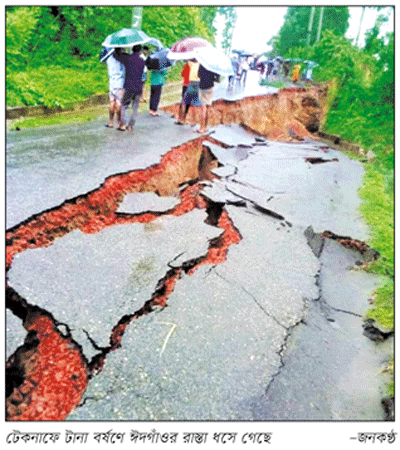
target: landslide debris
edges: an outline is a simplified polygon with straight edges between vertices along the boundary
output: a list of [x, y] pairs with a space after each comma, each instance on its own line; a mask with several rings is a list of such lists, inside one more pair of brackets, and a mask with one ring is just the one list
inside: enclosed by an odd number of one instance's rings
[[[239, 124], [247, 129], [271, 140], [288, 141], [308, 139], [315, 139], [313, 133], [317, 132], [324, 120], [326, 109], [327, 86], [317, 86], [309, 88], [302, 88], [298, 87], [281, 89], [275, 94], [244, 98], [240, 100], [230, 101], [222, 99], [215, 101], [209, 109], [209, 126], [220, 125]], [[192, 124], [199, 123], [200, 113], [197, 108], [190, 108], [187, 117], [187, 121]], [[178, 119], [179, 111], [179, 104], [161, 108]]]

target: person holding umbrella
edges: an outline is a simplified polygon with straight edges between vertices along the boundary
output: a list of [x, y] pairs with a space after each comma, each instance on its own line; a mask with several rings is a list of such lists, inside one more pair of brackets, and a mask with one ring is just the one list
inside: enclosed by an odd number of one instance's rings
[[114, 128], [114, 115], [116, 118], [117, 127], [121, 127], [121, 106], [122, 102], [125, 73], [125, 67], [114, 57], [113, 53], [117, 55], [121, 53], [122, 49], [117, 47], [116, 50], [105, 47], [100, 57], [100, 62], [106, 62], [109, 76], [109, 97], [110, 101], [109, 114], [109, 122], [105, 126], [110, 128]]
[[192, 59], [188, 61], [189, 69], [189, 85], [185, 93], [183, 100], [183, 108], [179, 111], [180, 115], [176, 123], [176, 124], [181, 125], [186, 124], [186, 117], [191, 105], [197, 107], [202, 105], [199, 99], [199, 84], [200, 80], [198, 75], [199, 65], [198, 61], [196, 59]]
[[166, 79], [167, 69], [163, 69], [159, 70], [150, 70], [150, 94], [149, 109], [150, 115], [156, 117], [160, 115], [157, 111], [160, 100], [162, 89], [165, 83]]
[[190, 66], [187, 60], [185, 63], [181, 71], [182, 85], [182, 89], [181, 102], [179, 108], [179, 116], [182, 117], [183, 115], [183, 109], [185, 108], [184, 103], [184, 97], [187, 89], [190, 83], [190, 78], [189, 80], [190, 72]]
[[[196, 79], [192, 79], [192, 66], [189, 74], [190, 84], [184, 96], [184, 105], [187, 106], [182, 118], [181, 115], [176, 123], [182, 123], [185, 119], [188, 109], [188, 105], [202, 106], [202, 117], [199, 132], [203, 133], [207, 128], [209, 106], [212, 104], [213, 91], [214, 82], [219, 79], [218, 75], [227, 76], [233, 75], [233, 70], [231, 61], [224, 53], [218, 50], [207, 41], [202, 38], [196, 37], [192, 38], [186, 38], [173, 45], [167, 56], [171, 59], [187, 59], [191, 60], [189, 64], [196, 62], [197, 68]], [[199, 100], [195, 92], [195, 89], [201, 89], [202, 104]], [[190, 101], [194, 98], [195, 102]]]
[[199, 97], [201, 105], [201, 118], [200, 127], [198, 131], [199, 133], [203, 133], [207, 132], [208, 121], [209, 109], [212, 104], [213, 96], [213, 91], [214, 83], [220, 81], [220, 77], [218, 74], [207, 69], [202, 65], [200, 65], [198, 75], [200, 79], [199, 88]]
[[171, 66], [172, 62], [167, 58], [168, 48], [160, 48], [151, 54], [146, 60], [146, 66], [150, 73], [150, 103], [149, 105], [150, 115], [155, 116], [159, 116], [159, 113], [157, 111], [161, 95], [162, 88], [166, 81], [167, 68]]
[[[136, 120], [140, 100], [143, 90], [143, 75], [146, 62], [141, 56], [141, 45], [134, 45], [132, 48], [132, 54], [129, 55], [125, 53], [116, 56], [116, 59], [124, 65], [125, 69], [124, 93], [122, 101], [122, 123], [118, 130], [123, 131], [133, 131]], [[131, 104], [132, 104], [132, 112], [128, 119], [128, 111]]]

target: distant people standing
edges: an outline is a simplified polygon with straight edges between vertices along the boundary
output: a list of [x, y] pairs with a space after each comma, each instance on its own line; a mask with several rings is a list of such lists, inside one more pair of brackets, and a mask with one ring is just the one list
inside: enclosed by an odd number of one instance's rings
[[255, 64], [256, 64], [256, 70], [260, 72], [260, 73], [261, 78], [264, 74], [266, 69], [266, 63], [262, 60], [257, 60]]
[[283, 67], [284, 77], [287, 79], [289, 75], [290, 69], [290, 60], [285, 60], [283, 63]]
[[292, 81], [295, 83], [299, 80], [300, 76], [300, 72], [301, 68], [300, 64], [296, 64], [293, 68], [292, 77]]
[[267, 63], [266, 72], [266, 78], [268, 78], [272, 73], [274, 66], [273, 60], [272, 59], [268, 59]]
[[231, 62], [233, 71], [233, 75], [230, 75], [228, 79], [230, 89], [232, 86], [233, 88], [235, 77], [236, 79], [239, 69], [239, 63], [238, 59], [236, 55], [233, 55], [231, 58]]
[[246, 82], [247, 78], [247, 73], [249, 69], [249, 65], [246, 57], [244, 57], [241, 62], [240, 67], [240, 83], [244, 86]]
[[150, 73], [150, 104], [149, 102], [150, 115], [155, 116], [159, 116], [159, 113], [157, 112], [163, 86], [166, 80], [167, 69], [162, 69], [160, 70], [151, 70]]
[[[143, 75], [145, 66], [145, 62], [144, 58], [140, 56], [141, 46], [136, 44], [132, 49], [132, 54], [129, 55], [124, 53], [116, 55], [116, 59], [122, 63], [125, 67], [125, 72], [124, 93], [122, 101], [122, 124], [118, 129], [122, 131], [128, 130], [133, 131], [138, 111], [139, 104], [143, 89]], [[131, 104], [132, 104], [132, 113], [128, 119], [128, 111]]]
[[201, 118], [200, 127], [198, 131], [199, 133], [203, 133], [207, 132], [209, 107], [212, 105], [214, 83], [220, 81], [220, 76], [217, 74], [205, 68], [204, 66], [200, 65], [198, 75], [200, 79], [199, 88], [199, 96], [201, 104]]
[[[100, 57], [102, 61], [107, 63], [107, 66], [109, 78], [109, 98], [110, 102], [109, 111], [109, 122], [105, 126], [110, 128], [114, 128], [114, 116], [116, 119], [117, 128], [121, 126], [121, 109], [123, 94], [123, 90], [125, 75], [125, 69], [122, 63], [117, 60], [111, 52], [111, 48], [105, 48]], [[115, 48], [114, 52], [115, 56], [121, 54], [122, 48]]]
[[181, 72], [182, 82], [182, 95], [181, 102], [179, 108], [179, 117], [183, 117], [184, 113], [184, 102], [183, 104], [185, 94], [188, 87], [190, 83], [190, 66], [188, 61], [186, 61], [184, 66], [183, 67]]
[[305, 70], [306, 70], [305, 76], [305, 80], [307, 81], [311, 81], [312, 79], [312, 75], [313, 69], [316, 65], [315, 63], [311, 62], [307, 62]]
[[198, 75], [199, 63], [195, 59], [191, 59], [193, 60], [188, 61], [189, 69], [189, 84], [184, 95], [183, 102], [183, 107], [180, 112], [180, 116], [176, 123], [181, 125], [186, 123], [186, 117], [189, 110], [190, 106], [201, 106], [199, 98], [199, 84], [200, 80]]
[[281, 62], [279, 58], [278, 57], [273, 60], [273, 65], [272, 74], [275, 79], [278, 79], [280, 73], [281, 67]]

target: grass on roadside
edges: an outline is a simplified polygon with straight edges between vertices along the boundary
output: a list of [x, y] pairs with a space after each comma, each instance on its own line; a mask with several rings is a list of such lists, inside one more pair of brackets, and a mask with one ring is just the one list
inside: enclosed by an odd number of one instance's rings
[[[380, 171], [372, 161], [365, 165], [365, 173], [362, 186], [359, 191], [360, 196], [363, 201], [360, 207], [360, 211], [362, 216], [369, 227], [371, 236], [369, 242], [370, 246], [380, 253], [380, 258], [365, 269], [369, 272], [382, 275], [384, 282], [373, 294], [374, 304], [366, 313], [366, 319], [372, 319], [382, 325], [386, 330], [394, 330], [394, 208], [394, 201], [392, 192], [389, 188], [393, 183], [393, 174], [385, 176], [388, 171]], [[364, 156], [358, 155], [351, 152], [345, 152], [350, 158], [360, 160], [365, 160]]]
[[365, 173], [363, 185], [360, 190], [360, 195], [363, 201], [360, 208], [361, 213], [365, 220], [371, 231], [370, 245], [380, 253], [380, 258], [368, 268], [368, 271], [385, 276], [385, 282], [374, 294], [374, 303], [371, 309], [367, 310], [367, 318], [371, 318], [382, 325], [387, 329], [394, 330], [394, 203], [393, 198], [387, 191], [386, 187], [388, 183], [383, 174], [377, 171], [376, 167], [368, 165]]
[[394, 357], [392, 357], [387, 366], [385, 369], [385, 373], [386, 372], [390, 375], [391, 379], [387, 386], [388, 396], [392, 398], [394, 398]]
[[[102, 104], [104, 105], [95, 106], [82, 110], [67, 111], [53, 114], [46, 116], [29, 116], [17, 119], [7, 121], [7, 130], [12, 131], [24, 128], [31, 128], [47, 126], [86, 122], [91, 121], [103, 116], [107, 119], [108, 115], [108, 104]], [[160, 106], [177, 103], [181, 100], [181, 84], [173, 81], [166, 84], [161, 97]], [[144, 95], [145, 101], [140, 103], [139, 112], [142, 113], [148, 111], [148, 86]]]
[[288, 82], [283, 80], [262, 80], [260, 84], [262, 86], [268, 86], [278, 88], [283, 88], [288, 87]]
[[[387, 331], [394, 331], [394, 197], [393, 192], [390, 188], [394, 183], [394, 176], [393, 171], [388, 170], [387, 165], [381, 161], [388, 158], [380, 153], [380, 160], [366, 164], [366, 169], [362, 186], [359, 191], [362, 201], [360, 211], [365, 221], [369, 227], [371, 236], [369, 244], [380, 253], [380, 258], [368, 267], [367, 271], [383, 276], [383, 282], [373, 294], [373, 305], [366, 311], [365, 319], [372, 319]], [[394, 398], [394, 358], [392, 358], [385, 370], [391, 376], [386, 388], [387, 394], [390, 398]]]
[[19, 119], [10, 120], [7, 129], [11, 131], [24, 128], [31, 128], [47, 126], [67, 124], [75, 123], [86, 122], [96, 119], [97, 117], [106, 113], [106, 108], [104, 106], [80, 112], [79, 111], [59, 113], [60, 114], [54, 114], [47, 116], [24, 117]]
[[[380, 258], [366, 268], [368, 272], [377, 274], [382, 277], [382, 282], [378, 289], [373, 293], [373, 303], [365, 315], [365, 319], [373, 319], [378, 326], [382, 327], [387, 331], [394, 331], [394, 113], [389, 105], [382, 105], [366, 102], [360, 107], [346, 100], [346, 95], [338, 96], [334, 83], [330, 88], [331, 98], [335, 100], [330, 106], [325, 126], [327, 132], [340, 135], [344, 138], [363, 147], [365, 153], [373, 152], [372, 157], [364, 164], [365, 172], [362, 185], [359, 192], [362, 202], [360, 206], [360, 212], [370, 231], [369, 245], [380, 253]], [[394, 365], [393, 357], [386, 370], [391, 379], [387, 386], [387, 392], [390, 397], [394, 397], [394, 382], [393, 377]], [[365, 155], [358, 158], [365, 160]]]

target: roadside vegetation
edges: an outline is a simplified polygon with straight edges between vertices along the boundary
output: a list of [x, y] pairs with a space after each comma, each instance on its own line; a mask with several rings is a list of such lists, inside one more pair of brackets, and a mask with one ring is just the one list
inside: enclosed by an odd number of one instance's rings
[[[6, 6], [6, 107], [26, 106], [64, 107], [72, 103], [77, 103], [93, 95], [105, 93], [108, 88], [107, 66], [99, 62], [101, 44], [107, 35], [131, 26], [132, 6]], [[169, 47], [182, 38], [189, 36], [201, 36], [214, 43], [215, 30], [213, 23], [217, 13], [226, 19], [223, 33], [225, 45], [229, 45], [229, 38], [236, 12], [233, 7], [217, 7], [213, 6], [199, 7], [172, 7], [154, 6], [143, 7], [141, 29], [149, 36], [160, 40], [164, 46]], [[176, 80], [180, 78], [179, 63], [169, 71], [168, 80]]]
[[[366, 316], [387, 330], [394, 331], [394, 33], [380, 36], [380, 30], [389, 8], [374, 7], [382, 12], [378, 16], [374, 27], [367, 32], [364, 46], [360, 48], [344, 37], [349, 16], [348, 7], [325, 7], [322, 31], [319, 38], [316, 19], [311, 34], [306, 35], [311, 7], [289, 7], [282, 29], [271, 42], [273, 48], [270, 55], [318, 62], [313, 74], [314, 82], [329, 83], [329, 110], [322, 130], [339, 136], [363, 147], [364, 153], [359, 159], [364, 161], [365, 175], [360, 192], [362, 200], [361, 213], [369, 227], [370, 237], [368, 244], [380, 253], [380, 258], [365, 270], [382, 275], [383, 283], [374, 294], [374, 301]], [[132, 8], [124, 6], [114, 7], [50, 6], [31, 7], [6, 6], [6, 107], [43, 105], [49, 107], [62, 107], [68, 104], [81, 101], [92, 95], [107, 92], [108, 80], [106, 66], [99, 62], [101, 43], [107, 35], [121, 28], [130, 26]], [[160, 39], [166, 47], [186, 36], [197, 35], [213, 41], [215, 33], [213, 22], [217, 12], [225, 16], [224, 44], [229, 49], [229, 40], [235, 20], [234, 7], [143, 7], [142, 29], [150, 36]], [[179, 80], [180, 65], [176, 64], [169, 73], [169, 81]], [[26, 119], [24, 126], [40, 125], [40, 119]], [[90, 114], [79, 113], [80, 120], [90, 120]], [[389, 389], [393, 396], [393, 382]], [[321, 8], [316, 7], [316, 18]]]
[[378, 39], [378, 28], [371, 30], [366, 42], [366, 46], [362, 49], [357, 48], [344, 38], [339, 38], [327, 32], [313, 50], [313, 56], [320, 64], [315, 74], [317, 80], [334, 80], [334, 89], [335, 93], [324, 127], [327, 132], [336, 134], [361, 146], [368, 158], [365, 167], [364, 181], [359, 194], [363, 200], [360, 210], [370, 230], [369, 244], [380, 253], [380, 258], [367, 269], [381, 275], [385, 278], [384, 285], [375, 292], [373, 306], [366, 315], [390, 330], [394, 330], [394, 38], [393, 34], [384, 38]]

